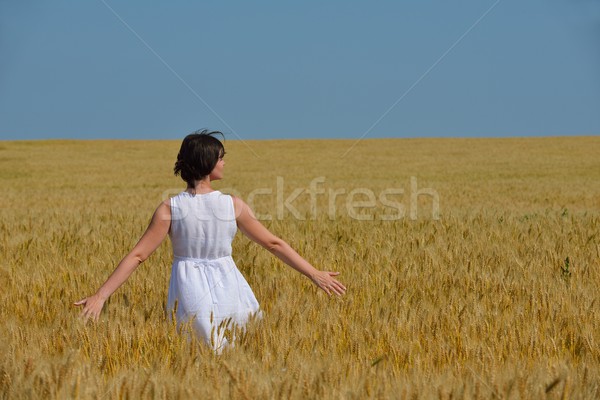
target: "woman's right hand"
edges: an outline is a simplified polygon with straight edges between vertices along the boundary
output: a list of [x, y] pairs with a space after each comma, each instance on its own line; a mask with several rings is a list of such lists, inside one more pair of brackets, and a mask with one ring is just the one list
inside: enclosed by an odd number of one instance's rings
[[74, 303], [75, 306], [84, 306], [80, 314], [80, 315], [84, 322], [91, 318], [95, 321], [98, 320], [105, 301], [102, 297], [96, 294], [85, 298]]
[[346, 287], [334, 277], [340, 274], [339, 272], [322, 271], [318, 271], [311, 276], [311, 280], [320, 288], [325, 291], [328, 295], [335, 294], [339, 296], [343, 295], [346, 291]]
[[84, 306], [80, 314], [85, 321], [91, 318], [96, 322], [99, 318], [100, 314], [106, 299], [126, 281], [136, 268], [154, 252], [162, 242], [167, 235], [169, 230], [171, 221], [170, 200], [167, 199], [160, 204], [156, 210], [148, 227], [139, 241], [129, 254], [123, 258], [117, 267], [102, 286], [98, 290], [94, 295], [85, 298], [74, 303], [75, 306]]

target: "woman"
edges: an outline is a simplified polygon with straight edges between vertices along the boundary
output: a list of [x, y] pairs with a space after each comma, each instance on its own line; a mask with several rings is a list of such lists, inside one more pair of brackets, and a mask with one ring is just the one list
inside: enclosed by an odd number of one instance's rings
[[175, 175], [180, 175], [187, 184], [187, 190], [161, 203], [156, 210], [146, 231], [133, 249], [119, 264], [103, 285], [93, 295], [76, 302], [75, 305], [83, 307], [81, 314], [85, 320], [90, 318], [97, 320], [107, 298], [126, 281], [135, 269], [154, 252], [168, 234], [171, 238], [174, 256], [167, 305], [169, 316], [174, 310], [178, 324], [191, 321], [196, 333], [216, 350], [220, 350], [226, 343], [223, 327], [229, 327], [230, 321], [241, 328], [252, 315], [259, 312], [259, 305], [250, 287], [237, 268], [231, 256], [231, 242], [238, 228], [248, 237], [268, 250], [288, 265], [305, 275], [329, 295], [342, 295], [347, 288], [335, 278], [340, 273], [317, 270], [281, 239], [269, 232], [256, 218], [246, 203], [239, 198], [221, 193], [211, 188], [212, 181], [222, 179], [224, 166], [224, 146], [214, 135], [221, 133], [203, 130], [189, 135], [183, 140], [174, 169]]

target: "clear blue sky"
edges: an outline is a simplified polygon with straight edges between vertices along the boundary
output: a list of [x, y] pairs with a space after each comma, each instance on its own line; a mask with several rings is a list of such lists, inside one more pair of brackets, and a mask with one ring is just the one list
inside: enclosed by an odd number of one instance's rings
[[600, 0], [312, 1], [180, 1], [174, 2], [98, 0], [0, 0], [0, 139], [81, 138], [178, 139], [193, 130], [206, 127], [227, 132], [229, 139], [301, 138], [535, 136], [600, 134]]

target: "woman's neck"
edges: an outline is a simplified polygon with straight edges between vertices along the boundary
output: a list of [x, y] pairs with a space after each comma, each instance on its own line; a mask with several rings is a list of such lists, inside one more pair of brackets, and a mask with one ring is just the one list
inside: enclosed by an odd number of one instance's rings
[[188, 186], [186, 190], [188, 193], [195, 194], [199, 194], [208, 193], [213, 191], [215, 190], [211, 187], [211, 183], [209, 178], [207, 176], [207, 178], [200, 180], [195, 181], [193, 186], [188, 185]]

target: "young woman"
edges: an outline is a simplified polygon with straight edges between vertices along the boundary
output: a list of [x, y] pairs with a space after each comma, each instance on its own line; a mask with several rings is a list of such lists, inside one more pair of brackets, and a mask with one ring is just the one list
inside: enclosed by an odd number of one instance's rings
[[97, 320], [107, 298], [126, 281], [135, 269], [154, 252], [168, 234], [171, 239], [174, 257], [168, 294], [167, 311], [170, 315], [174, 310], [177, 324], [191, 321], [196, 333], [216, 350], [220, 350], [226, 343], [223, 326], [233, 324], [242, 328], [250, 317], [259, 312], [259, 305], [250, 287], [237, 268], [231, 256], [231, 243], [238, 229], [252, 240], [268, 250], [288, 265], [305, 275], [329, 295], [342, 295], [347, 288], [335, 278], [340, 272], [319, 271], [303, 258], [284, 241], [271, 233], [257, 220], [252, 211], [242, 199], [215, 191], [211, 185], [212, 181], [222, 179], [224, 172], [224, 146], [214, 135], [221, 133], [203, 130], [189, 135], [183, 140], [174, 169], [175, 175], [180, 175], [187, 184], [187, 189], [176, 196], [161, 203], [156, 210], [146, 231], [133, 249], [118, 265], [114, 271], [96, 293], [75, 303], [83, 308], [81, 313], [83, 318]]

